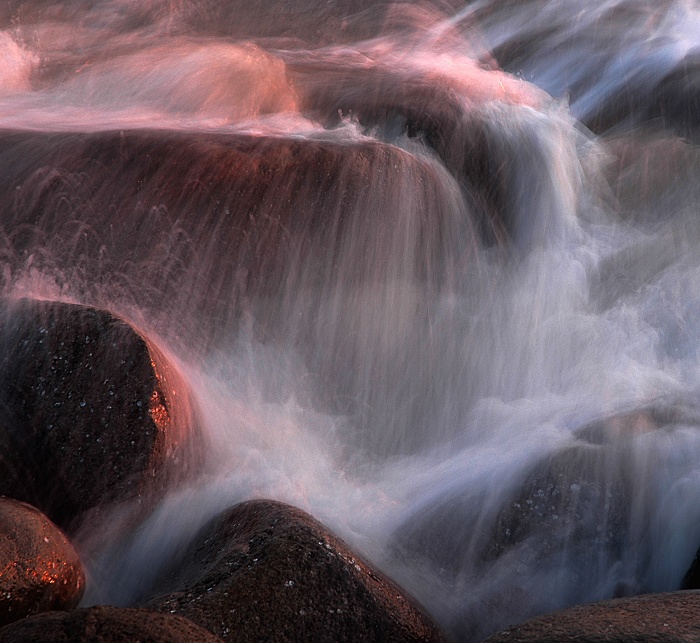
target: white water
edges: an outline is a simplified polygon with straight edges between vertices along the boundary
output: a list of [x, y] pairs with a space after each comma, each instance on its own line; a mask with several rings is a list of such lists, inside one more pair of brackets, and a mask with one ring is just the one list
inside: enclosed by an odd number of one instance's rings
[[[251, 201], [255, 215], [282, 222], [291, 210], [310, 219], [298, 230], [290, 224], [281, 269], [263, 262], [262, 282], [239, 288], [228, 271], [244, 254], [217, 242], [225, 227], [195, 231], [185, 220], [206, 213], [175, 210], [168, 194], [195, 188], [167, 183], [169, 168], [163, 168], [164, 205], [148, 202], [143, 232], [106, 223], [101, 209], [117, 208], [134, 175], [116, 176], [83, 212], [75, 203], [92, 170], [65, 172], [66, 198], [51, 201], [28, 244], [14, 228], [18, 215], [7, 206], [2, 215], [3, 292], [73, 300], [104, 306], [130, 319], [172, 353], [194, 392], [211, 448], [209, 469], [192, 487], [176, 489], [125, 543], [86, 537], [93, 559], [87, 601], [129, 604], [146, 590], [160, 563], [214, 513], [246, 498], [267, 497], [288, 501], [314, 514], [418, 597], [457, 640], [475, 640], [530, 615], [615, 594], [678, 589], [700, 543], [700, 435], [698, 425], [700, 303], [697, 128], [682, 108], [697, 85], [698, 10], [693, 2], [600, 1], [584, 9], [575, 1], [483, 2], [449, 9], [417, 5], [334, 8], [285, 5], [285, 14], [265, 6], [185, 2], [101, 2], [67, 8], [39, 2], [9, 11], [0, 38], [0, 121], [5, 129], [77, 133], [159, 129], [202, 135], [264, 137], [340, 151], [341, 161], [322, 166], [300, 160], [270, 184], [264, 207]], [[571, 495], [569, 518], [546, 506], [531, 532], [489, 556], [488, 547], [514, 525], [506, 517], [530, 473], [553, 455], [574, 446], [597, 454], [557, 492]], [[592, 527], [574, 501], [580, 487], [599, 490]], [[584, 440], [576, 430], [607, 418], [602, 431], [622, 437]], [[31, 142], [22, 152], [41, 168], [42, 146]], [[218, 216], [249, 204], [232, 195]], [[193, 173], [204, 186], [210, 177], [193, 161]], [[529, 504], [547, 495], [545, 480]], [[659, 100], [660, 88], [682, 99]], [[264, 244], [252, 252], [276, 254]]]

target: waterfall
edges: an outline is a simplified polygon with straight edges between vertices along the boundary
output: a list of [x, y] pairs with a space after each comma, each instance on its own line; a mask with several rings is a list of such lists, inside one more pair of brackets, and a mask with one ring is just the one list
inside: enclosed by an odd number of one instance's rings
[[679, 589], [700, 544], [700, 353], [700, 309], [698, 104], [700, 11], [692, 0], [598, 0], [584, 6], [573, 0], [386, 2], [378, 0], [282, 3], [199, 0], [103, 0], [66, 3], [8, 2], [0, 11], [0, 287], [4, 296], [61, 300], [104, 308], [129, 321], [170, 355], [193, 394], [208, 447], [205, 474], [174, 489], [132, 533], [110, 540], [108, 522], [84, 537], [93, 554], [85, 603], [133, 604], [171, 554], [210, 517], [241, 500], [272, 497], [312, 513], [414, 595], [457, 640], [475, 640], [535, 614], [606, 597]]

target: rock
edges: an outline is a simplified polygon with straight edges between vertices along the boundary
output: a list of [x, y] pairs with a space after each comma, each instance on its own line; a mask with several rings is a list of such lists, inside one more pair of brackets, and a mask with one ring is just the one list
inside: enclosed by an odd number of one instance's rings
[[[625, 455], [599, 445], [574, 445], [539, 461], [523, 478], [516, 477], [486, 501], [466, 493], [460, 497], [450, 497], [415, 516], [398, 530], [399, 540], [414, 553], [418, 553], [440, 568], [457, 572], [465, 565], [474, 565], [477, 574], [485, 571], [501, 558], [516, 550], [542, 565], [549, 556], [563, 555], [578, 560], [577, 573], [583, 575], [600, 563], [601, 547], [608, 557], [616, 558], [623, 554], [630, 524], [632, 507], [629, 503], [632, 487], [628, 472], [621, 465]], [[450, 547], [444, 542], [443, 533], [463, 533], [463, 538], [450, 539]]]
[[229, 641], [350, 641], [373, 640], [396, 641], [444, 641], [437, 626], [398, 587], [366, 563], [319, 523], [301, 510], [274, 501], [251, 501], [232, 507], [203, 528], [181, 558], [173, 562], [170, 571], [163, 576], [146, 607], [163, 612], [181, 614]]
[[[509, 133], [507, 127], [493, 128], [491, 121], [502, 118], [500, 114], [489, 112], [485, 105], [496, 103], [513, 112], [513, 119], [519, 119], [532, 108], [540, 108], [546, 101], [545, 95], [533, 86], [497, 69], [487, 69], [468, 58], [460, 61], [460, 74], [439, 73], [434, 70], [427, 71], [418, 64], [408, 72], [378, 60], [339, 69], [336, 61], [312, 58], [289, 62], [288, 69], [294, 83], [298, 86], [303, 109], [327, 127], [337, 127], [349, 114], [365, 128], [387, 133], [388, 138], [401, 132], [429, 147], [437, 154], [461, 187], [475, 219], [481, 239], [488, 245], [518, 240], [518, 214], [512, 205], [522, 193], [516, 195], [519, 148], [525, 147], [536, 168], [547, 163], [537, 145], [517, 131]], [[531, 173], [529, 181], [540, 180], [536, 173]]]
[[[700, 56], [691, 48], [678, 47], [673, 56], [660, 56], [661, 47], [642, 50], [639, 45], [649, 40], [651, 30], [658, 41], [681, 43], [681, 37], [676, 41], [676, 30], [662, 21], [653, 27], [649, 27], [649, 13], [636, 4], [611, 4], [583, 18], [575, 4], [562, 6], [554, 2], [545, 2], [504, 0], [497, 3], [487, 3], [474, 9], [473, 19], [479, 24], [487, 41], [494, 41], [492, 55], [504, 69], [540, 86], [556, 98], [565, 97], [573, 115], [595, 133], [627, 131], [647, 126], [697, 141], [700, 134], [698, 111], [700, 96]], [[561, 61], [578, 59], [576, 73], [564, 73]]]
[[44, 511], [52, 520], [70, 532], [88, 510], [165, 489], [169, 481], [188, 472], [195, 454], [192, 433], [192, 416], [186, 388], [160, 351], [125, 322], [106, 311], [65, 303], [25, 300], [3, 300], [0, 304], [0, 494], [24, 500]]
[[32, 506], [12, 499], [0, 497], [0, 627], [24, 617], [44, 611], [75, 608], [82, 596], [85, 588], [85, 577], [79, 557], [71, 544], [57, 527], [45, 516]]
[[137, 640], [143, 643], [214, 643], [221, 640], [213, 634], [182, 617], [171, 614], [162, 614], [142, 609], [120, 608], [108, 606], [98, 606], [64, 612], [49, 612], [37, 615], [12, 624], [0, 629], [0, 643], [12, 643], [41, 641], [48, 643], [130, 643]]
[[[454, 487], [439, 500], [413, 509], [410, 516], [395, 532], [393, 564], [412, 567], [409, 572], [398, 571], [403, 584], [457, 635], [477, 641], [507, 624], [520, 621], [538, 614], [602, 598], [620, 597], [668, 589], [679, 589], [684, 567], [672, 568], [665, 559], [669, 527], [662, 518], [665, 499], [669, 498], [668, 480], [694, 470], [693, 451], [681, 445], [694, 443], [700, 418], [695, 407], [660, 402], [645, 408], [632, 410], [586, 424], [574, 432], [574, 441], [533, 463], [500, 475], [497, 485], [491, 488]], [[441, 609], [459, 590], [461, 603], [452, 613]], [[430, 575], [421, 576], [422, 569], [439, 570], [439, 584], [432, 586]]]
[[[81, 298], [93, 294], [97, 281], [107, 282], [114, 290], [130, 289], [143, 310], [159, 312], [178, 332], [183, 310], [206, 311], [206, 323], [233, 322], [259, 298], [288, 297], [306, 290], [323, 291], [392, 279], [426, 279], [437, 288], [449, 275], [450, 263], [464, 260], [464, 243], [469, 243], [470, 223], [436, 164], [391, 145], [370, 141], [310, 141], [269, 136], [217, 135], [169, 131], [126, 131], [85, 134], [0, 133], [0, 228], [8, 234], [0, 240], [0, 250], [6, 251], [13, 278], [30, 268], [56, 275], [62, 288], [82, 287]], [[416, 261], [397, 274], [409, 255]], [[355, 260], [360, 247], [368, 260]], [[295, 312], [286, 310], [278, 316], [284, 320]], [[76, 234], [76, 230], [89, 230], [88, 238]]]
[[488, 638], [484, 643], [627, 643], [633, 641], [637, 643], [693, 643], [697, 641], [700, 628], [700, 591], [652, 594], [630, 598], [609, 600], [575, 607], [531, 619]]
[[[139, 308], [172, 345], [185, 345], [198, 356], [229, 348], [238, 331], [253, 340], [293, 348], [309, 372], [321, 374], [308, 392], [315, 408], [355, 417], [361, 430], [348, 432], [348, 442], [368, 437], [370, 451], [418, 448], [435, 439], [428, 421], [442, 398], [438, 389], [430, 403], [406, 391], [418, 381], [436, 382], [447, 376], [437, 372], [436, 344], [424, 341], [438, 325], [448, 324], [439, 303], [474, 255], [475, 225], [453, 178], [429, 155], [412, 153], [391, 144], [329, 132], [328, 140], [144, 130], [88, 133], [0, 132], [0, 253], [9, 260], [0, 277], [13, 283], [37, 272], [57, 280], [56, 286], [82, 302], [103, 303], [118, 311], [120, 294], [129, 293], [128, 309]], [[399, 441], [398, 431], [365, 429], [389, 424], [403, 427]]]

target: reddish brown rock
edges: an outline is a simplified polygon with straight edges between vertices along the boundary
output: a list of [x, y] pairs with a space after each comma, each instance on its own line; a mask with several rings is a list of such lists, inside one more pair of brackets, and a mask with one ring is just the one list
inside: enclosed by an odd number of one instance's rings
[[68, 531], [90, 509], [164, 489], [174, 470], [183, 476], [192, 463], [188, 454], [193, 446], [191, 413], [187, 400], [187, 390], [162, 354], [124, 321], [103, 310], [55, 302], [25, 300], [3, 301], [0, 306], [0, 494], [23, 500], [40, 508], [54, 521]]
[[301, 510], [273, 501], [252, 501], [234, 506], [203, 528], [181, 559], [174, 561], [170, 572], [159, 583], [159, 595], [147, 602], [147, 608], [183, 615], [229, 641], [377, 641], [443, 641], [443, 637], [438, 628], [405, 593], [380, 573], [373, 569], [319, 523]]
[[67, 612], [49, 612], [25, 619], [0, 629], [0, 643], [12, 643], [41, 641], [47, 643], [131, 643], [138, 641], [142, 643], [214, 643], [222, 641], [218, 637], [182, 617], [170, 614], [162, 614], [141, 609], [118, 608], [107, 606], [98, 606], [85, 609], [78, 609]]
[[618, 599], [577, 606], [561, 611], [531, 619], [488, 638], [485, 643], [687, 643], [696, 643], [700, 638], [700, 591], [645, 595], [632, 598]]
[[[504, 243], [517, 237], [517, 213], [512, 203], [523, 198], [522, 194], [515, 195], [514, 177], [518, 171], [518, 149], [528, 145], [529, 158], [540, 167], [545, 163], [542, 152], [521, 136], [508, 136], [506, 128], [495, 129], [478, 107], [492, 101], [512, 106], [539, 107], [544, 99], [538, 90], [497, 69], [485, 69], [479, 65], [464, 69], [464, 75], [459, 78], [421, 70], [418, 65], [410, 74], [379, 63], [339, 69], [335, 61], [310, 58], [299, 61], [291, 60], [288, 66], [292, 77], [300, 88], [300, 100], [304, 109], [328, 127], [337, 127], [344, 115], [351, 114], [363, 127], [381, 130], [401, 131], [433, 149], [464, 190], [464, 196], [475, 219], [482, 239], [487, 244]], [[527, 177], [531, 182], [536, 180], [536, 173]]]
[[[371, 141], [313, 141], [255, 136], [226, 136], [170, 131], [129, 131], [86, 134], [0, 133], [0, 223], [8, 238], [0, 238], [0, 247], [11, 259], [12, 269], [22, 273], [31, 254], [31, 267], [83, 284], [85, 274], [91, 275], [88, 291], [97, 280], [134, 291], [143, 310], [158, 309], [177, 330], [183, 310], [204, 310], [212, 321], [237, 317], [253, 296], [281, 296], [311, 286], [320, 290], [377, 281], [393, 275], [394, 263], [406, 253], [416, 253], [415, 263], [404, 277], [443, 282], [449, 262], [464, 260], [464, 240], [470, 229], [469, 217], [456, 212], [452, 185], [445, 186], [434, 164], [393, 146]], [[407, 246], [395, 247], [396, 235], [406, 235]], [[441, 252], [425, 253], [424, 245], [441, 247]], [[356, 261], [357, 248], [368, 256], [365, 262]], [[85, 228], [91, 236], [75, 235]]]
[[[350, 432], [348, 440], [370, 439], [369, 450], [415, 449], [435, 439], [428, 418], [442, 397], [438, 388], [431, 402], [406, 395], [406, 374], [416, 377], [415, 364], [434, 369], [436, 344], [422, 341], [441, 315], [437, 303], [474, 255], [476, 231], [453, 179], [433, 158], [366, 138], [330, 140], [143, 130], [137, 131], [81, 133], [0, 132], [0, 255], [9, 257], [10, 268], [0, 272], [0, 279], [37, 272], [50, 275], [81, 301], [102, 301], [105, 293], [129, 294], [129, 307], [135, 306], [165, 334], [201, 355], [230, 344], [238, 328], [260, 341], [293, 347], [309, 372], [324, 374], [310, 385], [315, 408], [357, 417], [362, 430]], [[391, 421], [397, 426], [412, 425], [396, 440], [397, 432], [368, 430]], [[425, 373], [421, 377], [439, 382], [443, 373]], [[380, 381], [367, 387], [368, 372]]]
[[70, 543], [63, 534], [47, 517], [30, 505], [7, 498], [0, 497], [0, 626], [39, 612], [60, 609], [71, 609], [77, 605], [83, 594], [85, 586], [85, 577], [79, 557]]

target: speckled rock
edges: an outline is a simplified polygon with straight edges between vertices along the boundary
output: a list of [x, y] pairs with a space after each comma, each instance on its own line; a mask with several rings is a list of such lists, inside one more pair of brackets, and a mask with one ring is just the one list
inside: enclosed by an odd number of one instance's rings
[[69, 533], [87, 510], [166, 487], [170, 461], [182, 475], [187, 471], [192, 443], [191, 416], [186, 389], [162, 353], [125, 322], [106, 311], [75, 305], [26, 299], [0, 302], [0, 494], [34, 504]]
[[145, 606], [159, 611], [183, 615], [229, 641], [378, 641], [443, 641], [441, 631], [402, 590], [362, 560], [322, 525], [301, 510], [274, 501], [252, 501], [232, 507], [203, 528], [184, 554], [161, 580], [155, 595]]
[[[488, 566], [496, 559], [528, 542], [531, 555], [539, 560], [563, 552], [578, 560], [581, 574], [601, 561], [601, 549], [611, 560], [622, 557], [629, 543], [648, 523], [655, 505], [656, 489], [653, 485], [640, 485], [638, 481], [648, 479], [647, 472], [655, 466], [655, 453], [644, 448], [644, 443], [636, 439], [644, 434], [669, 432], [676, 425], [698, 424], [700, 419], [693, 409], [661, 405], [618, 414], [586, 424], [574, 432], [575, 441], [543, 457], [504, 483], [503, 488], [487, 499], [492, 505], [487, 510], [483, 498], [473, 499], [468, 490], [426, 508], [401, 527], [397, 536], [439, 565], [448, 569], [477, 553], [477, 559]], [[461, 530], [465, 537], [451, 548], [442, 546], [441, 532], [457, 533]], [[480, 514], [480, 529], [473, 529], [473, 523]]]
[[141, 609], [118, 608], [107, 606], [98, 606], [85, 609], [78, 609], [67, 612], [49, 612], [25, 619], [0, 629], [0, 643], [12, 643], [41, 641], [47, 643], [132, 643], [136, 641], [143, 643], [214, 643], [222, 641], [218, 637], [182, 617], [170, 614], [162, 614]]
[[60, 609], [71, 609], [77, 605], [84, 592], [85, 578], [79, 557], [73, 547], [60, 530], [41, 512], [27, 504], [0, 496], [0, 626], [39, 612]]
[[700, 591], [644, 595], [632, 598], [610, 600], [575, 607], [531, 619], [488, 638], [485, 643], [694, 643], [700, 640]]

